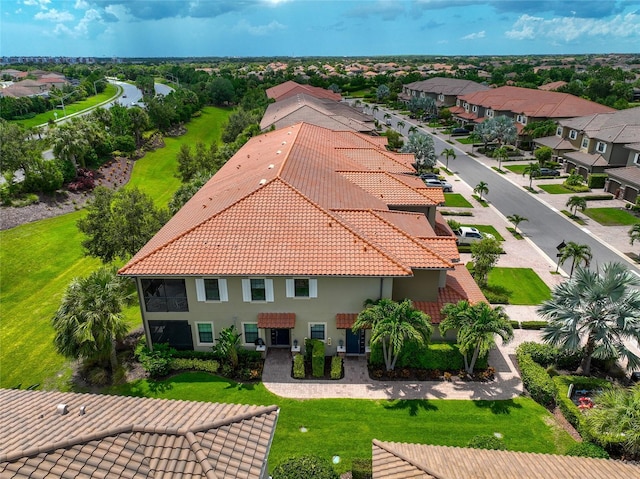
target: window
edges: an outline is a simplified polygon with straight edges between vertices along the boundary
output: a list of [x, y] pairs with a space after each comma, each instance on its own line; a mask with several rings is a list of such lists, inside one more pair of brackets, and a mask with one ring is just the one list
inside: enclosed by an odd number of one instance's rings
[[200, 323], [196, 323], [198, 335], [197, 342], [198, 345], [209, 345], [214, 343], [213, 323], [207, 322], [202, 322]]
[[486, 116], [491, 118], [495, 115], [494, 114], [493, 110], [489, 109], [488, 109], [486, 113]]
[[478, 106], [476, 105], [475, 104], [472, 108], [472, 112], [477, 113], [478, 109]]
[[596, 146], [596, 150], [600, 153], [605, 153], [606, 149], [606, 143], [602, 142], [597, 142]]
[[326, 323], [309, 323], [309, 337], [312, 339], [318, 339], [323, 341], [326, 339], [325, 336]]
[[640, 164], [640, 153], [635, 153], [633, 161], [633, 163], [637, 165]]
[[440, 101], [444, 101], [445, 99], [445, 98], [444, 94], [439, 94], [438, 96], [438, 100]]
[[259, 338], [258, 332], [258, 328], [257, 323], [242, 323], [243, 330], [244, 336], [244, 344], [255, 344], [255, 341]]
[[242, 280], [243, 298], [243, 302], [274, 302], [273, 285], [273, 280], [264, 278], [246, 278]]
[[562, 136], [563, 130], [561, 126], [559, 126], [558, 128], [557, 126], [556, 135], [558, 136]]
[[141, 282], [145, 304], [146, 312], [188, 312], [188, 304], [185, 283], [184, 279], [142, 279]]
[[460, 106], [461, 103], [459, 99], [457, 99], [456, 102], [456, 106]]
[[577, 131], [575, 130], [570, 130], [569, 137], [571, 140], [575, 140], [577, 137]]
[[589, 139], [588, 137], [584, 137], [582, 140], [581, 147], [584, 148], [588, 148], [589, 143]]
[[286, 294], [287, 298], [317, 298], [317, 279], [300, 278], [286, 279]]
[[226, 279], [210, 278], [196, 278], [196, 288], [198, 301], [220, 302], [224, 302], [228, 301], [228, 295]]
[[524, 125], [528, 124], [527, 123], [527, 119], [526, 115], [522, 115], [521, 123]]

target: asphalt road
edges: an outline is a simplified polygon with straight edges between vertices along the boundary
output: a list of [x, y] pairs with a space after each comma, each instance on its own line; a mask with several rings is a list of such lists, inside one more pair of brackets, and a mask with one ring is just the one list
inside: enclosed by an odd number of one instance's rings
[[[591, 267], [595, 268], [599, 265], [611, 262], [620, 262], [640, 277], [640, 269], [622, 258], [607, 245], [566, 219], [560, 212], [537, 200], [535, 196], [520, 187], [513, 184], [501, 175], [447, 142], [437, 135], [433, 135], [436, 152], [439, 156], [442, 150], [453, 146], [456, 150], [455, 170], [457, 175], [472, 188], [481, 181], [487, 183], [489, 189], [488, 200], [504, 217], [515, 214], [527, 217], [528, 221], [520, 224], [519, 229], [543, 252], [555, 262], [558, 251], [556, 247], [563, 241], [572, 241], [590, 246], [593, 256]], [[405, 135], [413, 124], [407, 119], [391, 114], [391, 127]], [[373, 116], [384, 124], [386, 111], [378, 110]], [[401, 119], [406, 125], [400, 130], [397, 123]], [[420, 131], [429, 133], [428, 129], [420, 128]]]

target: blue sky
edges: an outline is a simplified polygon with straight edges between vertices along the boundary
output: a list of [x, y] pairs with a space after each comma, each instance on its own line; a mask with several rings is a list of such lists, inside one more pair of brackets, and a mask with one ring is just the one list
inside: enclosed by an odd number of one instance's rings
[[489, 55], [615, 53], [640, 53], [640, 0], [261, 0], [0, 0], [0, 56], [27, 55], [125, 57], [246, 56], [363, 56], [408, 54], [427, 55]]

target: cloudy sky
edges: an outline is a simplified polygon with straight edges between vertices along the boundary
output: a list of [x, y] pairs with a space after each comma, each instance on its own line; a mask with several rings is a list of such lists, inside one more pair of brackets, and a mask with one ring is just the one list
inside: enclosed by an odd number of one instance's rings
[[640, 52], [640, 0], [233, 0], [0, 0], [0, 55], [132, 57], [237, 56], [362, 56], [408, 54], [439, 55], [498, 55], [519, 54], [636, 53]]

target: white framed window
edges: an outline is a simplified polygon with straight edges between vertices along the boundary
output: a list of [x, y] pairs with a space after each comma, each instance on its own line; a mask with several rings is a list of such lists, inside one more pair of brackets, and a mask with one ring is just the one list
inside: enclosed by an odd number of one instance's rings
[[200, 302], [228, 302], [228, 292], [226, 279], [218, 278], [196, 278], [196, 284], [197, 300]]
[[528, 120], [526, 116], [527, 115], [522, 115], [521, 123], [524, 125], [526, 125]]
[[286, 298], [317, 298], [317, 279], [303, 278], [288, 278], [286, 281]]
[[577, 131], [572, 129], [569, 133], [569, 137], [571, 140], [575, 140], [577, 137]]
[[588, 148], [589, 144], [589, 138], [587, 137], [583, 137], [581, 145], [582, 148]]
[[242, 329], [244, 341], [244, 345], [255, 344], [256, 339], [258, 339], [259, 335], [257, 322], [242, 322]]
[[524, 117], [521, 115], [517, 115], [516, 120], [518, 123], [522, 123], [523, 122], [522, 118]]
[[494, 114], [494, 111], [492, 109], [488, 109], [486, 113], [486, 116], [490, 118], [493, 118]]
[[458, 98], [456, 101], [456, 106], [460, 106], [461, 102]]
[[196, 322], [197, 336], [197, 345], [214, 345], [214, 326], [212, 322]]
[[562, 136], [563, 130], [564, 129], [560, 126], [558, 126], [556, 131], [556, 135], [558, 136]]
[[640, 153], [638, 152], [636, 152], [633, 159], [633, 163], [637, 165], [640, 165]]
[[444, 94], [439, 94], [438, 96], [438, 100], [440, 101], [444, 101], [445, 99], [445, 98]]
[[266, 278], [242, 278], [243, 300], [245, 302], [274, 302], [273, 281], [274, 280]]
[[478, 106], [476, 105], [475, 104], [472, 108], [472, 112], [477, 113], [478, 109]]
[[309, 323], [309, 338], [324, 341], [326, 340], [326, 323]]
[[606, 151], [606, 143], [598, 141], [596, 145], [596, 151], [598, 151], [600, 153], [605, 153]]

